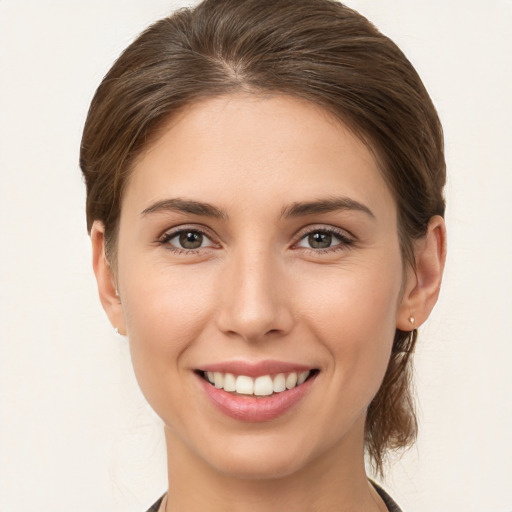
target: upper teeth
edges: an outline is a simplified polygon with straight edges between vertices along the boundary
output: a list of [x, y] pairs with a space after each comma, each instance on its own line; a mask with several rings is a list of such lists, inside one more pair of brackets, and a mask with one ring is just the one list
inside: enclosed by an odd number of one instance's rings
[[294, 372], [287, 374], [281, 373], [274, 376], [269, 375], [265, 375], [254, 378], [243, 375], [236, 376], [230, 373], [210, 372], [205, 372], [208, 381], [217, 388], [230, 392], [236, 392], [240, 394], [262, 396], [268, 396], [275, 392], [278, 393], [295, 387], [302, 384], [306, 380], [311, 371], [304, 371], [302, 372]]

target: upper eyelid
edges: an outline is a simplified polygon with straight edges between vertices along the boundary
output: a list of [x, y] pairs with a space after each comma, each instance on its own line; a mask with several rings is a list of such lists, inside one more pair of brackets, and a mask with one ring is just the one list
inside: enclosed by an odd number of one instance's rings
[[166, 229], [158, 236], [158, 240], [160, 241], [166, 238], [171, 238], [185, 231], [195, 231], [200, 233], [206, 236], [210, 239], [216, 238], [210, 229], [205, 226], [201, 225], [193, 224], [188, 225], [181, 225]]
[[299, 241], [309, 234], [316, 232], [324, 232], [331, 233], [345, 239], [350, 239], [351, 241], [355, 241], [356, 237], [349, 231], [345, 229], [329, 225], [315, 224], [317, 225], [311, 225], [300, 229], [296, 234], [294, 238]]

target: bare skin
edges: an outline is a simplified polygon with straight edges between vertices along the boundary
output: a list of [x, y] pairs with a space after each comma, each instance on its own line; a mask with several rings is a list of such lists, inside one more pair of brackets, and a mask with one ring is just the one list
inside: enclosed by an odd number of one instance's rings
[[[138, 159], [123, 198], [116, 261], [109, 265], [104, 255], [102, 223], [95, 221], [91, 235], [95, 270], [102, 303], [113, 325], [128, 335], [136, 377], [146, 398], [164, 422], [168, 456], [169, 495], [162, 506], [166, 512], [191, 511], [297, 512], [384, 511], [385, 505], [368, 482], [364, 466], [364, 425], [367, 407], [381, 384], [389, 358], [395, 329], [411, 330], [410, 316], [414, 315], [416, 328], [426, 320], [437, 299], [445, 258], [445, 228], [441, 217], [432, 218], [426, 236], [416, 244], [417, 270], [404, 269], [398, 239], [396, 206], [370, 150], [343, 125], [314, 105], [286, 96], [235, 95], [207, 100], [187, 108], [163, 129], [160, 137]], [[225, 414], [210, 399], [199, 371], [207, 365], [241, 360], [253, 363], [268, 359], [305, 366], [314, 370], [315, 377], [299, 403], [269, 421], [243, 421]]]

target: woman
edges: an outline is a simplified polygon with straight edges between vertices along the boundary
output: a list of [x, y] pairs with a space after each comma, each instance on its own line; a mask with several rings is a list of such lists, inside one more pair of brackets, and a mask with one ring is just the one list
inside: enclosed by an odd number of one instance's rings
[[419, 77], [401, 51], [359, 14], [331, 0], [206, 0], [194, 9], [184, 9], [152, 26], [127, 48], [101, 83], [91, 104], [82, 139], [81, 166], [87, 185], [87, 219], [92, 241], [94, 267], [102, 304], [115, 330], [128, 337], [136, 377], [147, 400], [164, 422], [167, 449], [169, 492], [149, 510], [209, 510], [382, 511], [400, 509], [380, 487], [367, 479], [364, 461], [365, 452], [381, 474], [387, 451], [409, 446], [417, 431], [409, 383], [410, 367], [417, 331], [437, 301], [445, 259], [444, 201], [442, 194], [445, 178], [442, 131], [435, 109]]

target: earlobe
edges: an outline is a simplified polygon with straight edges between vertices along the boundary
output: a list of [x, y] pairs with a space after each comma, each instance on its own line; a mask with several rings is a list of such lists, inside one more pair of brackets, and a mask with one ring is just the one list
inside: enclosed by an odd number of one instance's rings
[[96, 278], [100, 300], [105, 311], [113, 327], [121, 334], [125, 334], [126, 332], [122, 304], [118, 293], [114, 271], [106, 256], [105, 247], [105, 239], [103, 222], [98, 221], [94, 221], [91, 232], [93, 267]]
[[[418, 327], [426, 321], [438, 299], [446, 257], [446, 231], [444, 219], [440, 216], [434, 216], [430, 221], [425, 236], [415, 243], [414, 253], [416, 265], [415, 269], [409, 269], [403, 297], [397, 315], [397, 328], [404, 331], [409, 331]], [[410, 322], [412, 317], [414, 321]]]

